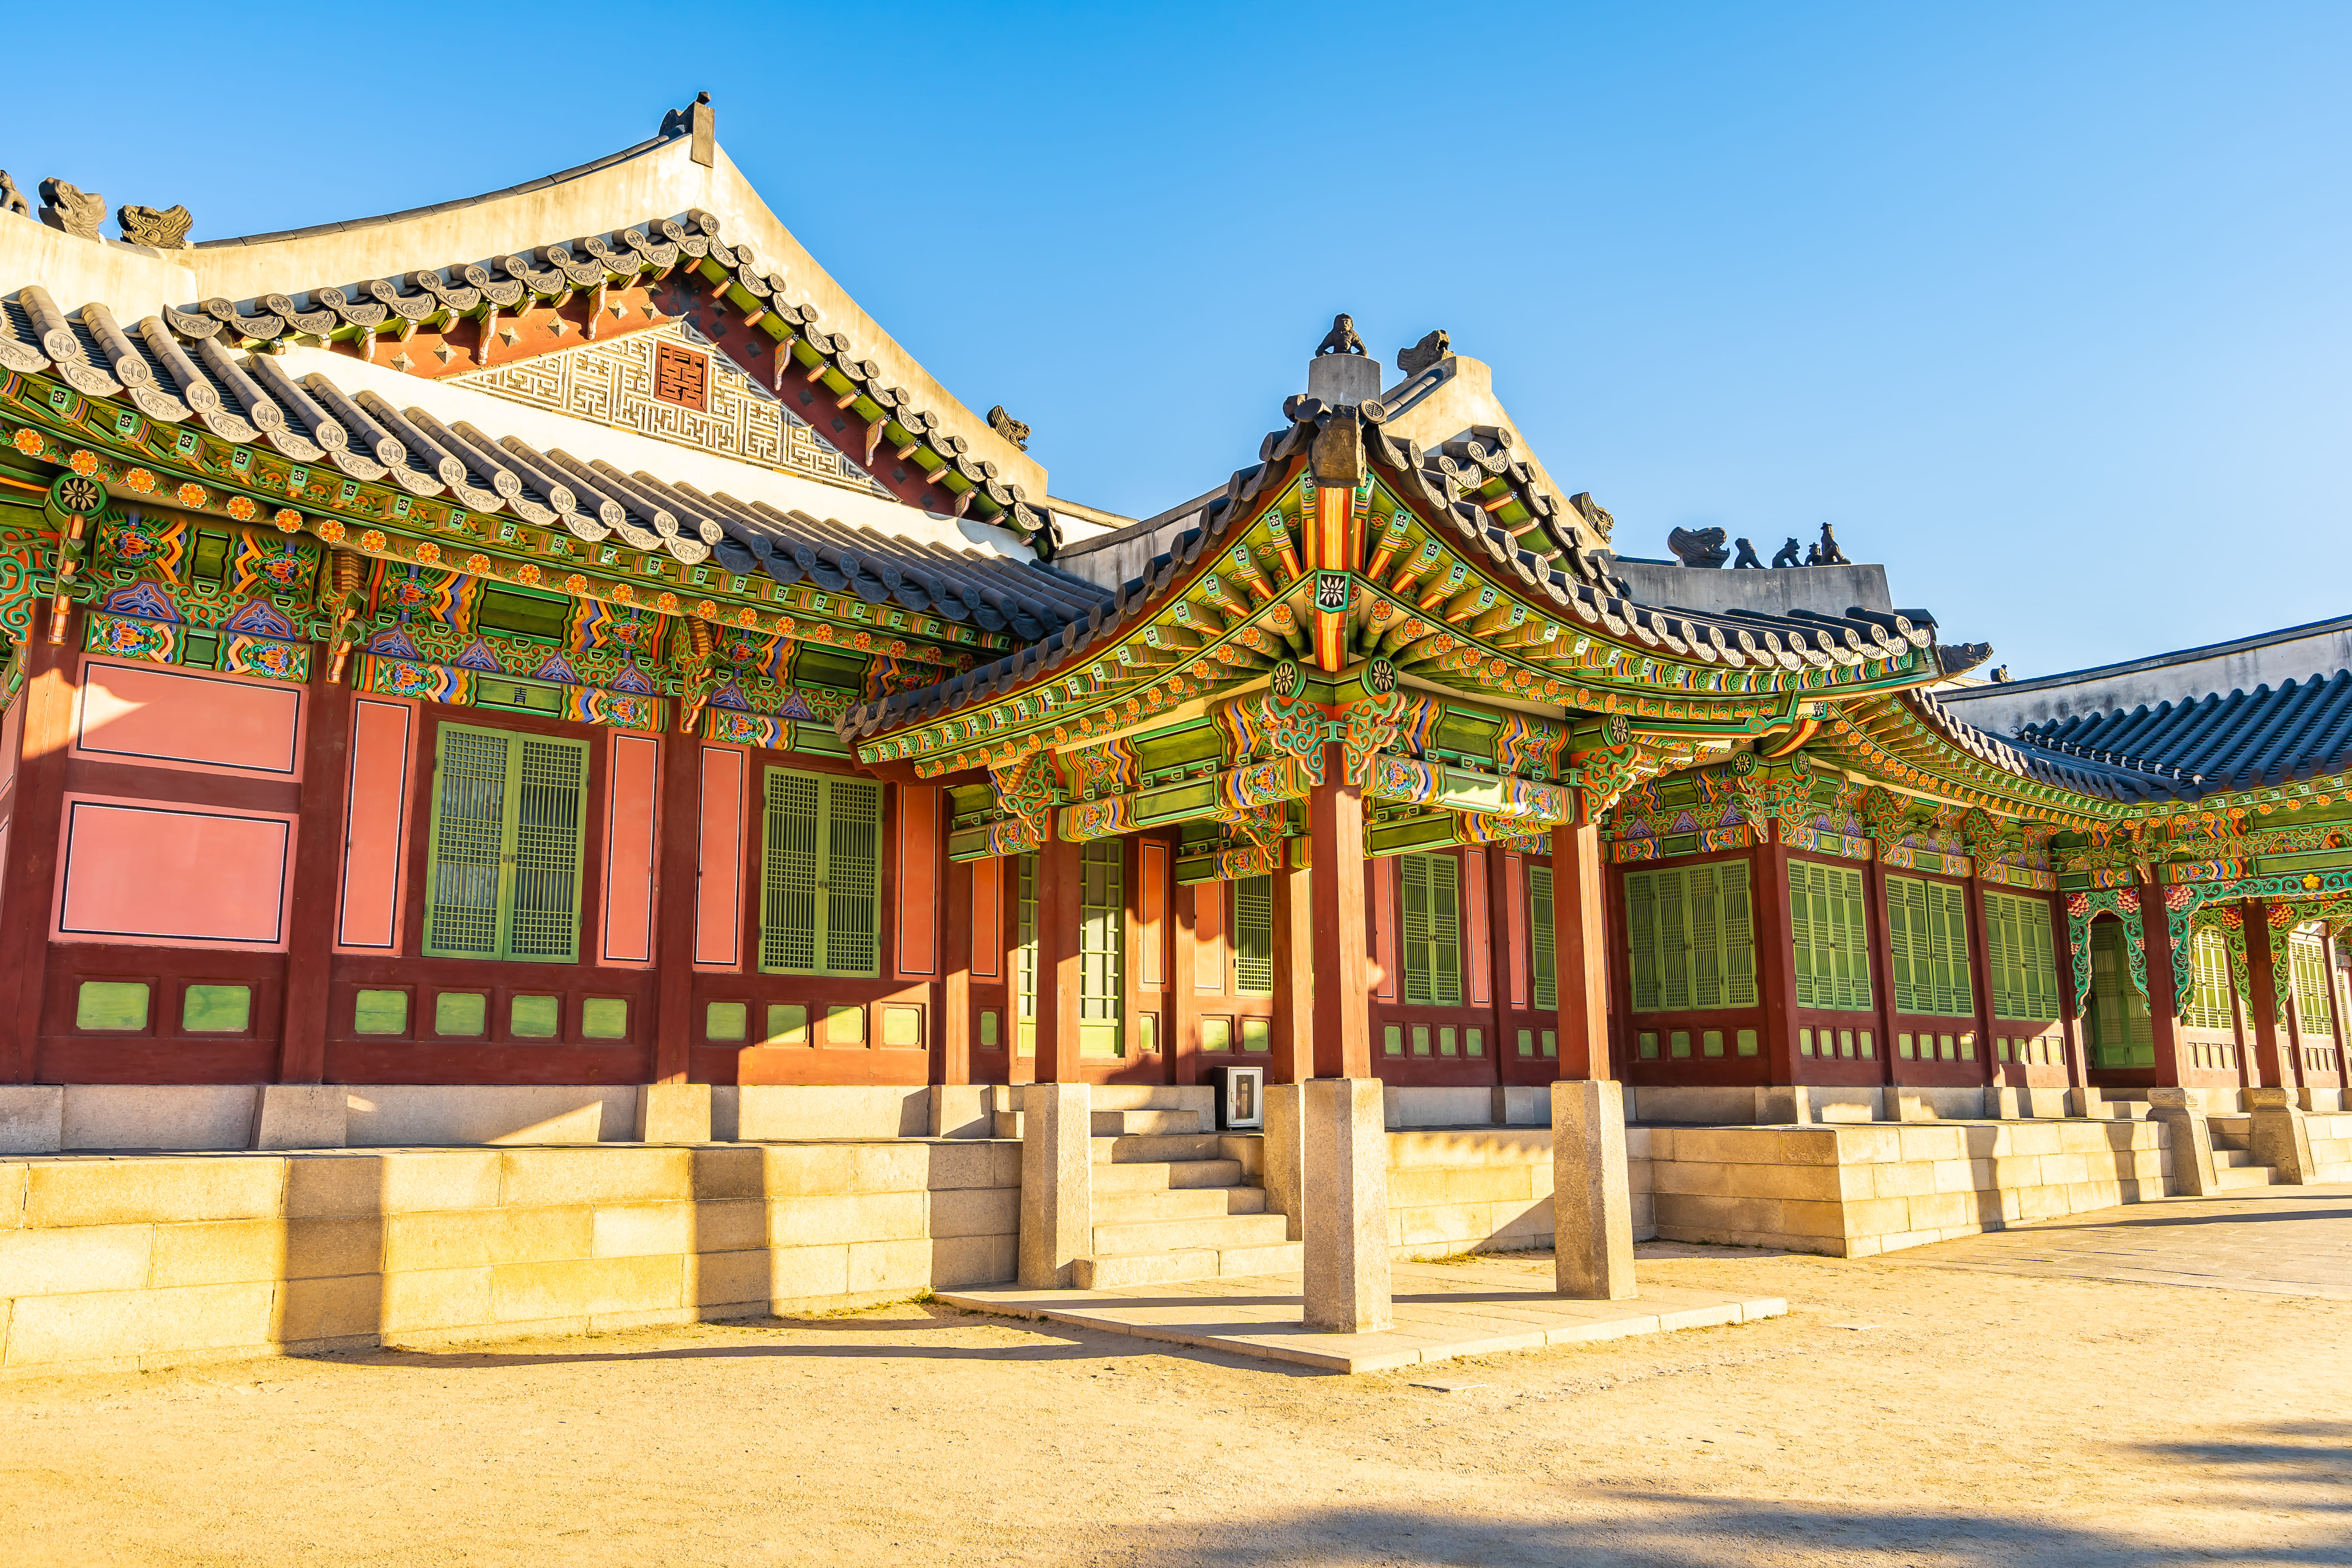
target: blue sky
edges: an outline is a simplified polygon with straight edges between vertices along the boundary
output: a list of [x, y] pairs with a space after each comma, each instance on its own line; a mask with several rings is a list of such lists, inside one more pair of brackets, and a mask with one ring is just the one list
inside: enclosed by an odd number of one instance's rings
[[[569, 13], [483, 5], [444, 16], [308, 7], [109, 7], [106, 28], [154, 63], [86, 93], [18, 95], [0, 110], [0, 162], [25, 185], [53, 173], [120, 202], [190, 205], [202, 238], [352, 216], [484, 191], [587, 160], [650, 134], [663, 109], [710, 89], [722, 142], [802, 239], [890, 331], [975, 409], [1002, 402], [1031, 425], [1056, 494], [1139, 515], [1194, 494], [1250, 460], [1335, 310], [1349, 310], [1382, 359], [1434, 326], [1493, 367], [1497, 391], [1557, 479], [1612, 509], [1624, 553], [1661, 555], [1669, 527], [1720, 525], [1769, 551], [1830, 519], [1853, 558], [1886, 563], [1897, 603], [1932, 607], [1949, 639], [1990, 640], [2019, 677], [2221, 638], [2352, 610], [2352, 7], [2337, 5], [1767, 5], [616, 7]], [[89, 14], [51, 6], [11, 23], [18, 62], [89, 58]]]

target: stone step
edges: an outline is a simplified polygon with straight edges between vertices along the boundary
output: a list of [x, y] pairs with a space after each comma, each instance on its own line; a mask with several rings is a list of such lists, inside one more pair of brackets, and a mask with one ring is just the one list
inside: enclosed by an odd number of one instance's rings
[[2217, 1168], [2244, 1168], [2253, 1165], [2253, 1155], [2250, 1150], [2216, 1145], [2213, 1152]]
[[1141, 1085], [1097, 1085], [1092, 1087], [1090, 1107], [1094, 1111], [1129, 1110], [1181, 1110], [1214, 1112], [1214, 1089], [1209, 1086]]
[[1238, 1160], [1200, 1160], [1179, 1162], [1142, 1162], [1094, 1165], [1091, 1183], [1095, 1193], [1139, 1193], [1170, 1190], [1236, 1187], [1243, 1180], [1243, 1169]]
[[1024, 1135], [1024, 1112], [1001, 1110], [992, 1112], [992, 1133], [995, 1138], [1022, 1139]]
[[1278, 1244], [1287, 1239], [1287, 1219], [1281, 1215], [1258, 1213], [1201, 1218], [1152, 1220], [1094, 1225], [1092, 1248], [1095, 1255], [1177, 1251], [1191, 1249], [1243, 1247]]
[[1197, 1133], [1204, 1131], [1202, 1114], [1194, 1110], [1096, 1110], [1091, 1112], [1091, 1131], [1094, 1136], [1145, 1135]]
[[1223, 1277], [1302, 1272], [1303, 1243], [1287, 1241], [1271, 1245], [1104, 1255], [1076, 1260], [1073, 1268], [1074, 1285], [1087, 1289], [1175, 1282]]
[[2226, 1117], [2208, 1117], [2209, 1133], [2215, 1149], [2250, 1150], [2252, 1146], [2252, 1116], [2241, 1115]]
[[2273, 1184], [2274, 1167], [2248, 1164], [2221, 1168], [2216, 1170], [2216, 1187], [2221, 1190], [2259, 1187], [2265, 1187]]
[[1095, 1137], [1092, 1141], [1092, 1157], [1095, 1163], [1151, 1163], [1214, 1160], [1221, 1156], [1218, 1135], [1212, 1133], [1184, 1134], [1136, 1134]]
[[1191, 1188], [1141, 1192], [1096, 1192], [1092, 1201], [1092, 1223], [1097, 1226], [1211, 1217], [1231, 1215], [1260, 1215], [1266, 1212], [1266, 1195], [1263, 1188], [1230, 1186]]

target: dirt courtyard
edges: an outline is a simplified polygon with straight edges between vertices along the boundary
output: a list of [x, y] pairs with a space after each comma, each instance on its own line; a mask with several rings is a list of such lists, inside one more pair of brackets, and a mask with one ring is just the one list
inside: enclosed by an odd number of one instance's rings
[[[2352, 1300], [2005, 1270], [1990, 1237], [1873, 1261], [1645, 1246], [1643, 1279], [1789, 1300], [1785, 1319], [1352, 1377], [1308, 1373], [911, 1303], [835, 1317], [0, 1383], [0, 1555], [8, 1564], [1010, 1563], [1143, 1565], [1276, 1563], [2352, 1563]], [[2115, 1234], [2179, 1253], [2240, 1251], [2269, 1231], [2352, 1285], [2352, 1191], [2276, 1188], [2226, 1209], [2144, 1205], [2007, 1237]], [[1541, 1283], [1548, 1260], [1521, 1258], [1470, 1265]]]

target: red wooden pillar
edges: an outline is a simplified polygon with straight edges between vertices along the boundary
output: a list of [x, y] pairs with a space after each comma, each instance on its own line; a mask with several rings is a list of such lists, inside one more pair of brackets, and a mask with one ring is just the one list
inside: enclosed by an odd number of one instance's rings
[[[1523, 865], [1517, 856], [1507, 854], [1501, 846], [1483, 846], [1475, 852], [1484, 858], [1487, 901], [1489, 994], [1483, 1012], [1489, 1049], [1489, 1081], [1498, 1092], [1505, 1083], [1509, 1025], [1515, 993], [1524, 1002], [1530, 981], [1522, 930], [1527, 902]], [[1504, 1117], [1498, 1101], [1496, 1116], [1498, 1125]]]
[[72, 723], [74, 657], [70, 642], [59, 647], [36, 632], [23, 645], [28, 668], [18, 700], [26, 705], [11, 801], [5, 866], [0, 868], [0, 1019], [7, 1020], [0, 1038], [0, 1081], [35, 1082], [58, 853], [62, 787]]
[[2252, 1087], [2280, 1087], [2291, 1084], [2283, 1058], [2280, 1022], [2281, 1002], [2273, 983], [2272, 933], [2267, 902], [2256, 900], [2242, 905], [2249, 973], [2249, 1007], [2252, 1045]]
[[[1897, 1104], [1886, 1098], [1898, 1083], [1901, 1061], [1896, 1046], [1897, 1012], [1894, 980], [1892, 927], [1886, 868], [1874, 838], [1872, 858], [1865, 869], [1866, 911], [1874, 1009], [1878, 1037], [1878, 1059], [1876, 1065], [1885, 1116], [1891, 1121], [1897, 1114]], [[1793, 987], [1793, 942], [1791, 939], [1787, 969]], [[1977, 941], [1977, 951], [1981, 953], [1981, 941]]]
[[1317, 1054], [1313, 1032], [1317, 993], [1315, 963], [1316, 868], [1292, 865], [1294, 840], [1281, 840], [1277, 847], [1284, 858], [1270, 876], [1274, 988], [1269, 1082], [1297, 1083], [1316, 1075]]
[[1756, 959], [1768, 1085], [1794, 1085], [1801, 1082], [1797, 1045], [1797, 1007], [1793, 966], [1793, 934], [1790, 912], [1790, 856], [1784, 845], [1759, 846], [1751, 856], [1752, 910], [1756, 931]]
[[1554, 1076], [1561, 1079], [1613, 1078], [1608, 1027], [1609, 965], [1604, 874], [1597, 824], [1588, 823], [1555, 827], [1551, 836], [1556, 991], [1559, 1004], [1559, 1052]]
[[[1171, 921], [1169, 984], [1170, 1016], [1166, 1047], [1171, 1054], [1170, 1082], [1179, 1085], [1192, 1085], [1200, 1082], [1201, 1060], [1199, 1033], [1202, 1012], [1197, 986], [1198, 966], [1201, 961], [1196, 937], [1195, 903], [1204, 890], [1222, 895], [1223, 884], [1215, 882], [1173, 887], [1170, 900]], [[1278, 956], [1280, 938], [1277, 934], [1276, 951]], [[1277, 997], [1281, 983], [1277, 973]]]
[[652, 1083], [682, 1084], [690, 1080], [690, 1054], [696, 1032], [692, 1010], [700, 873], [699, 858], [702, 820], [702, 744], [698, 735], [673, 732], [661, 737], [661, 794], [656, 817], [657, 964]]
[[1053, 820], [1047, 837], [1037, 852], [1036, 1006], [1034, 1082], [1080, 1082], [1079, 1062], [1082, 968], [1079, 946], [1084, 871], [1081, 845], [1060, 837], [1058, 820]]
[[323, 1078], [325, 1034], [328, 1026], [331, 944], [334, 939], [349, 774], [349, 747], [354, 709], [350, 689], [325, 680], [329, 660], [314, 647], [289, 924], [278, 1079], [281, 1083], [319, 1083]]
[[2176, 1088], [2181, 1084], [2179, 1003], [2174, 982], [2173, 955], [2163, 888], [2149, 871], [2142, 874], [2139, 884], [2140, 917], [2154, 1056], [2152, 1084]]
[[[2055, 956], [2062, 1011], [2061, 1024], [2070, 1086], [2076, 1090], [2087, 1090], [2088, 1043], [2084, 1026], [2087, 999], [2076, 993], [2073, 951], [2069, 944], [2072, 930], [2063, 897], [2051, 901], [2048, 907], [2053, 927], [2053, 952]], [[2086, 925], [2083, 940], [2087, 943], [2090, 935]]]
[[1346, 780], [1344, 747], [1331, 741], [1325, 745], [1325, 782], [1310, 798], [1313, 994], [1311, 1005], [1314, 1077], [1321, 1078], [1371, 1078], [1367, 958], [1364, 816], [1360, 791]]
[[[944, 1085], [970, 1084], [972, 1016], [971, 994], [971, 961], [974, 933], [973, 863], [949, 861], [944, 865], [941, 977], [937, 988], [938, 1019], [930, 1076], [932, 1082]], [[945, 858], [947, 835], [939, 834], [939, 853]]]
[[[1963, 885], [1964, 915], [1970, 946], [1970, 979], [1980, 1081], [1988, 1087], [1997, 1087], [2003, 1081], [1995, 1048], [1995, 1033], [1998, 1028], [1983, 900], [1983, 884], [1976, 878], [1972, 860], [1970, 876]], [[1878, 991], [1891, 989], [1891, 968], [1874, 968], [1874, 976]], [[1892, 1041], [1882, 1035], [1884, 1055], [1894, 1056]], [[1997, 1104], [1985, 1107], [1987, 1117], [1998, 1117]]]

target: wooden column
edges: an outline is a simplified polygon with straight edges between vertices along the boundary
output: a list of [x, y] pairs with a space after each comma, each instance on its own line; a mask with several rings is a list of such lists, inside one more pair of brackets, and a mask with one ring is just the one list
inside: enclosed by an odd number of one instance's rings
[[[1998, 1028], [1981, 885], [1973, 874], [1963, 883], [1965, 917], [1970, 942], [1970, 975], [1981, 1082], [1990, 1088], [1998, 1087], [2003, 1079], [1995, 1049], [1995, 1033]], [[1891, 969], [1874, 968], [1874, 988], [1881, 991], [1890, 988]], [[1894, 1056], [1892, 1040], [1881, 1036], [1884, 1055]], [[1998, 1116], [1997, 1103], [1984, 1107], [1987, 1117]]]
[[1082, 845], [1060, 837], [1058, 821], [1054, 819], [1045, 840], [1037, 852], [1037, 1009], [1034, 1082], [1078, 1082], [1081, 972], [1079, 932], [1083, 887]]
[[2283, 1058], [2279, 999], [2273, 981], [2272, 938], [2267, 902], [2254, 900], [2242, 905], [2249, 973], [2248, 1004], [2252, 1025], [2253, 1087], [2280, 1087], [2291, 1084]]
[[[1488, 1045], [1489, 1081], [1498, 1096], [1507, 1081], [1506, 1064], [1511, 1047], [1507, 1038], [1515, 984], [1532, 1001], [1532, 979], [1524, 942], [1514, 933], [1513, 902], [1524, 912], [1527, 908], [1524, 863], [1517, 865], [1500, 845], [1478, 846], [1475, 852], [1484, 857], [1487, 896], [1488, 962], [1489, 990], [1484, 1026]], [[1494, 1114], [1497, 1125], [1505, 1124], [1504, 1102], [1497, 1099]], [[1368, 886], [1366, 910], [1369, 921], [1370, 890]], [[1368, 997], [1371, 976], [1368, 966]], [[1559, 916], [1555, 908], [1555, 931]]]
[[1554, 1077], [1563, 1079], [1613, 1078], [1608, 1030], [1609, 965], [1604, 869], [1596, 824], [1556, 826], [1551, 835], [1556, 991], [1559, 1004], [1559, 1052]]
[[19, 759], [16, 765], [5, 867], [0, 867], [0, 1018], [7, 1021], [0, 1037], [0, 1081], [35, 1082], [57, 865], [63, 779], [73, 721], [72, 644], [53, 645], [36, 630], [23, 644], [29, 668], [17, 700], [26, 704]]
[[331, 949], [335, 931], [349, 775], [349, 749], [354, 704], [350, 688], [326, 681], [329, 660], [314, 647], [304, 743], [303, 767], [277, 1079], [281, 1083], [319, 1083], [323, 1078], [325, 1035], [328, 1027]]
[[1325, 784], [1314, 791], [1310, 802], [1313, 996], [1311, 1005], [1314, 1077], [1361, 1079], [1373, 1077], [1370, 1037], [1365, 894], [1364, 818], [1360, 791], [1346, 781], [1344, 747], [1330, 741], [1325, 744]]
[[1278, 841], [1284, 860], [1270, 875], [1274, 987], [1269, 1083], [1297, 1083], [1317, 1075], [1313, 1026], [1317, 988], [1315, 979], [1315, 868], [1291, 865], [1293, 840]]
[[1164, 1047], [1172, 1054], [1171, 1083], [1192, 1086], [1200, 1082], [1201, 1057], [1198, 1035], [1201, 1014], [1196, 982], [1199, 956], [1196, 949], [1195, 900], [1205, 892], [1222, 895], [1222, 882], [1175, 887], [1171, 879], [1168, 1035]]
[[1793, 935], [1790, 910], [1790, 857], [1785, 846], [1767, 845], [1757, 847], [1750, 855], [1751, 910], [1755, 926], [1755, 953], [1768, 1085], [1794, 1085], [1801, 1081], [1797, 1053], [1797, 1012], [1793, 964]]
[[[2070, 1087], [2076, 1090], [2087, 1090], [2088, 1042], [2084, 1025], [2087, 998], [2075, 994], [2074, 970], [2069, 942], [2071, 928], [2063, 896], [2048, 903], [2053, 928], [2053, 948], [2062, 1013], [2061, 1023]], [[2090, 940], [2086, 927], [2084, 941]]]
[[[961, 1085], [971, 1083], [971, 954], [973, 940], [973, 877], [971, 862], [948, 861], [940, 883], [943, 892], [941, 977], [936, 988], [937, 1017], [930, 1077], [934, 1084]], [[947, 835], [939, 835], [940, 852], [944, 858]]]
[[[1879, 854], [1876, 840], [1872, 840], [1872, 856], [1865, 870], [1869, 959], [1871, 966], [1873, 1007], [1879, 1040], [1877, 1073], [1880, 1082], [1883, 1112], [1889, 1121], [1896, 1117], [1898, 1107], [1888, 1096], [1897, 1084], [1901, 1063], [1895, 1044], [1897, 1018], [1894, 981], [1892, 926], [1886, 868]], [[1793, 952], [1791, 949], [1789, 972], [1793, 984]]]
[[689, 1081], [691, 1047], [697, 1033], [692, 1014], [695, 942], [698, 899], [702, 743], [698, 736], [673, 732], [661, 737], [661, 794], [656, 817], [657, 964], [652, 1083], [682, 1084]]
[[2172, 949], [2163, 889], [2151, 872], [2143, 872], [2139, 880], [2140, 919], [2154, 1057], [2154, 1086], [2177, 1087], [2181, 1084], [2179, 1003], [2174, 985]]

